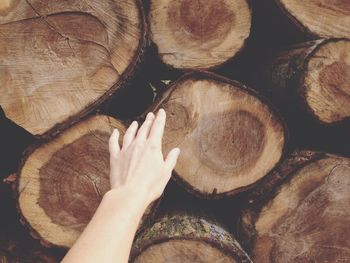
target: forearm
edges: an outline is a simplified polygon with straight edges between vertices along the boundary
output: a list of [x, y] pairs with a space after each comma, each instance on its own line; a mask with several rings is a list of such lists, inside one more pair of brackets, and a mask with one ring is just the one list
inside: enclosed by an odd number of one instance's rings
[[129, 254], [133, 239], [142, 216], [147, 206], [141, 193], [133, 192], [127, 189], [112, 190], [106, 194], [92, 219], [82, 234], [63, 260], [64, 263], [85, 262], [100, 262], [127, 263]]

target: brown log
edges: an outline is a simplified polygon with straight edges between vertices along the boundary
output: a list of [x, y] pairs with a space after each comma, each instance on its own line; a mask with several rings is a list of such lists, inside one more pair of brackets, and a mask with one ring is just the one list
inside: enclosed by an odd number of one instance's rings
[[275, 0], [279, 6], [292, 21], [300, 28], [309, 35], [316, 37], [350, 37], [350, 22], [348, 18], [350, 14], [350, 2], [347, 0], [310, 0], [306, 1], [292, 0]]
[[267, 101], [252, 90], [235, 81], [230, 80], [208, 72], [199, 72], [187, 74], [177, 81], [170, 85], [152, 106], [150, 110], [155, 111], [161, 107], [165, 109], [168, 115], [163, 142], [163, 146], [165, 153], [175, 146], [181, 148], [181, 154], [175, 168], [175, 174], [173, 178], [190, 192], [203, 198], [218, 198], [234, 194], [252, 187], [257, 181], [265, 176], [276, 164], [280, 159], [283, 153], [286, 139], [283, 121]]
[[[18, 196], [18, 208], [22, 216], [23, 223], [27, 224], [31, 233], [35, 238], [40, 238], [42, 243], [48, 246], [53, 245], [63, 247], [70, 247], [80, 234], [91, 218], [98, 206], [105, 192], [110, 189], [109, 178], [109, 161], [108, 142], [112, 129], [117, 128], [123, 135], [125, 131], [124, 125], [111, 117], [98, 115], [84, 120], [73, 126], [52, 140], [35, 147], [28, 152], [18, 173], [18, 184], [16, 189]], [[154, 204], [146, 212], [140, 224], [142, 227], [147, 221], [149, 215], [153, 213]]]
[[290, 109], [298, 108], [309, 113], [315, 120], [324, 124], [332, 124], [342, 122], [350, 117], [350, 57], [347, 55], [350, 49], [350, 39], [327, 39], [307, 42], [300, 45], [289, 48], [275, 55], [267, 74], [267, 80], [273, 96], [281, 104]]
[[152, 227], [145, 229], [136, 240], [133, 245], [130, 258], [130, 262], [141, 262], [145, 263], [162, 262], [199, 262], [208, 263], [220, 261], [221, 262], [252, 262], [232, 235], [220, 226], [206, 219], [200, 217], [192, 216], [185, 214], [174, 213], [161, 217]]
[[146, 43], [146, 31], [142, 5], [138, 0], [117, 1], [113, 0], [93, 1], [49, 1], [29, 0], [27, 1], [5, 1], [0, 4], [0, 47], [1, 53], [0, 68], [0, 104], [5, 112], [7, 117], [33, 134], [45, 136], [57, 125], [72, 123], [92, 110], [120, 87], [133, 72]]
[[158, 49], [158, 52], [163, 62], [173, 67], [183, 69], [206, 69], [216, 67], [233, 57], [243, 48], [250, 33], [251, 21], [251, 11], [247, 0], [238, 0], [234, 1], [230, 0], [211, 1], [201, 0], [197, 1], [187, 0], [151, 0], [150, 21], [152, 39]]
[[350, 253], [348, 248], [350, 247], [349, 237], [350, 212], [349, 208], [350, 200], [350, 160], [342, 157], [314, 152], [313, 161], [302, 158], [298, 164], [294, 155], [294, 161], [287, 160], [279, 171], [287, 171], [291, 174], [280, 174], [279, 177], [291, 177], [279, 187], [274, 189], [273, 197], [257, 209], [245, 210], [241, 219], [238, 236], [243, 240], [242, 244], [248, 250], [254, 262], [350, 262]]

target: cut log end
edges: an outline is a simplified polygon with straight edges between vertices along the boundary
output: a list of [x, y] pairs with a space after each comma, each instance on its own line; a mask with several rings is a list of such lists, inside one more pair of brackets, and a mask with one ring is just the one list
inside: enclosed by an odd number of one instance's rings
[[[39, 170], [40, 186], [38, 204], [51, 219], [53, 223], [65, 227], [71, 228], [82, 231], [91, 218], [100, 201], [103, 194], [109, 190], [109, 175], [106, 169], [109, 165], [109, 153], [105, 150], [109, 137], [109, 132], [95, 131], [84, 135], [50, 155], [49, 159]], [[74, 193], [74, 198], [66, 194], [68, 193]], [[99, 171], [104, 171], [100, 175]], [[92, 166], [94, 170], [91, 170]]]
[[157, 222], [150, 228], [143, 232], [135, 242], [131, 254], [131, 262], [195, 262], [215, 262], [219, 259], [223, 262], [227, 263], [232, 262], [251, 262], [249, 258], [241, 248], [237, 241], [227, 232], [222, 228], [206, 220], [192, 216], [184, 215], [172, 215], [163, 218]]
[[210, 68], [221, 64], [236, 54], [243, 46], [246, 39], [250, 35], [251, 16], [250, 9], [246, 0], [233, 1], [221, 0], [216, 2], [200, 0], [201, 1], [181, 0], [172, 1], [166, 0], [152, 0], [150, 18], [153, 41], [157, 45], [159, 53], [164, 62], [176, 68], [188, 68], [197, 69]]
[[345, 262], [350, 261], [350, 253], [348, 249], [350, 247], [349, 236], [350, 213], [348, 208], [350, 201], [350, 160], [338, 157], [329, 156], [305, 166], [305, 167], [295, 173], [292, 179], [279, 190], [277, 195], [262, 209], [255, 223], [256, 239], [253, 249], [254, 258], [260, 262], [306, 262], [310, 261], [321, 262]]
[[236, 82], [230, 82], [211, 74], [198, 76], [190, 74], [173, 84], [165, 95], [155, 107], [164, 107], [168, 114], [168, 118], [165, 131], [164, 142], [165, 152], [174, 147], [180, 147], [182, 152], [175, 170], [178, 179], [184, 182], [186, 187], [204, 196], [208, 195], [225, 194], [253, 184], [271, 170], [280, 159], [284, 146], [284, 127], [280, 120], [265, 102]]
[[88, 1], [84, 2], [73, 0], [68, 4], [51, 1], [43, 3], [39, 1], [0, 1], [0, 29], [1, 33], [0, 44], [1, 65], [0, 80], [0, 103], [9, 119], [33, 134], [42, 136], [47, 135], [58, 124], [68, 124], [85, 115], [104, 100], [117, 89], [124, 80], [130, 76], [139, 60], [145, 44], [146, 33], [142, 7], [138, 1], [129, 0], [125, 1]]
[[[109, 180], [109, 162], [108, 141], [112, 130], [116, 127], [122, 135], [125, 130], [124, 126], [112, 118], [105, 116], [96, 116], [85, 120], [67, 130], [58, 137], [34, 150], [25, 161], [19, 173], [18, 194], [18, 204], [21, 214], [32, 229], [34, 234], [41, 238], [44, 244], [55, 245], [65, 247], [70, 247], [78, 237], [92, 217], [104, 194], [110, 189]], [[149, 208], [146, 214], [151, 213]]]
[[305, 99], [312, 111], [322, 122], [329, 123], [333, 123], [341, 121], [346, 118], [350, 117], [350, 58], [346, 55], [350, 50], [350, 40], [334, 40], [332, 41], [326, 41], [318, 47], [309, 59], [305, 76]]
[[320, 37], [350, 37], [350, 22], [348, 18], [350, 15], [350, 2], [347, 0], [328, 0], [330, 1], [320, 0], [301, 1], [295, 0], [276, 0], [277, 2], [298, 25], [309, 34]]

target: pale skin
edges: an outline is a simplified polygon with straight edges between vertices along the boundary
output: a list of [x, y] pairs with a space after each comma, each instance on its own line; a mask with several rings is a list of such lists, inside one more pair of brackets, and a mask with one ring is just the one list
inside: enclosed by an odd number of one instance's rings
[[131, 245], [141, 218], [148, 205], [161, 196], [175, 166], [180, 152], [178, 148], [171, 149], [164, 160], [161, 147], [167, 113], [161, 108], [156, 116], [152, 113], [148, 114], [143, 124], [138, 129], [138, 124], [134, 121], [127, 130], [123, 138], [122, 146], [118, 144], [119, 136], [118, 130], [114, 130], [109, 140], [110, 162], [110, 177], [111, 189], [106, 193], [93, 217], [81, 235], [62, 261], [66, 263], [85, 262], [124, 263], [128, 262]]

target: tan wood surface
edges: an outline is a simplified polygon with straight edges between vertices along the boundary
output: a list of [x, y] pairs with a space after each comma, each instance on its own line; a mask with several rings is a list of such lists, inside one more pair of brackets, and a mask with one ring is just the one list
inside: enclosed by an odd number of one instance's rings
[[113, 0], [93, 1], [68, 0], [60, 1], [45, 1], [33, 0], [9, 1], [0, 1], [0, 104], [6, 113], [7, 117], [33, 134], [38, 135], [44, 134], [56, 125], [73, 120], [77, 116], [90, 110], [111, 93], [118, 88], [123, 79], [130, 75], [138, 59], [144, 44], [145, 31], [143, 16], [139, 2], [135, 0], [117, 1]]
[[254, 223], [256, 234], [251, 230], [250, 234], [256, 236], [252, 251], [252, 255], [256, 262], [346, 262], [350, 260], [349, 245], [349, 234], [350, 215], [349, 211], [350, 197], [349, 191], [350, 183], [350, 159], [327, 155], [317, 160], [312, 162], [293, 173], [293, 177], [278, 190], [276, 196], [266, 204], [258, 215]]
[[160, 57], [167, 64], [176, 68], [203, 69], [214, 67], [223, 63], [232, 57], [242, 49], [250, 33], [251, 21], [251, 12], [248, 4], [246, 0], [229, 0], [211, 1], [201, 0], [197, 1], [187, 0], [151, 0], [150, 20], [152, 37], [153, 41], [157, 46]]
[[283, 152], [285, 140], [284, 128], [280, 119], [270, 107], [255, 94], [245, 88], [241, 84], [224, 80], [212, 74], [194, 75], [189, 74], [172, 84], [169, 88], [153, 106], [153, 108], [163, 107], [168, 115], [163, 144], [165, 153], [174, 147], [180, 147], [181, 153], [175, 171], [179, 178], [191, 189], [204, 195], [223, 194], [252, 185], [258, 180], [266, 175], [278, 162]]
[[296, 23], [304, 30], [312, 35], [319, 37], [350, 37], [350, 22], [349, 18], [350, 14], [350, 2], [347, 0], [309, 0], [305, 1], [295, 0], [276, 0], [277, 2]]

